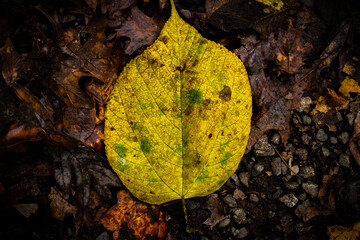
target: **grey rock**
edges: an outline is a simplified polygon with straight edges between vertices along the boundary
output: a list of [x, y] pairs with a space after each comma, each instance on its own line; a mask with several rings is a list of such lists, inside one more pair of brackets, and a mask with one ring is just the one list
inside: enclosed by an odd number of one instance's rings
[[246, 214], [244, 210], [245, 209], [240, 208], [236, 208], [235, 210], [234, 208], [233, 214], [233, 218], [235, 222], [239, 224], [243, 224], [247, 223], [247, 219]]
[[278, 199], [283, 192], [281, 188], [280, 187], [276, 187], [277, 191], [273, 194], [273, 198], [276, 199]]
[[288, 143], [285, 147], [285, 151], [288, 152], [290, 151], [291, 153], [293, 151], [294, 147], [291, 143]]
[[312, 182], [307, 182], [302, 184], [302, 188], [313, 198], [314, 198], [318, 196], [318, 185]]
[[251, 173], [249, 172], [241, 172], [239, 175], [240, 181], [244, 186], [249, 187], [249, 183], [248, 183]]
[[288, 167], [284, 164], [286, 163], [281, 162], [281, 167], [282, 175], [286, 175], [288, 171]]
[[236, 186], [240, 186], [240, 182], [238, 177], [236, 173], [232, 175], [231, 178], [234, 182]]
[[102, 232], [100, 235], [97, 236], [95, 240], [109, 240], [110, 239], [109, 234], [107, 231]]
[[346, 144], [348, 142], [349, 138], [349, 133], [346, 132], [342, 132], [338, 137], [343, 144]]
[[255, 164], [254, 167], [255, 171], [259, 172], [259, 173], [263, 171], [264, 169], [264, 165], [259, 163], [260, 164]]
[[290, 190], [292, 190], [296, 189], [299, 185], [299, 183], [295, 182], [287, 182], [286, 184], [285, 182], [285, 187]]
[[188, 200], [186, 206], [187, 204], [187, 209], [192, 210], [198, 207], [196, 203], [192, 200], [190, 200], [192, 199]]
[[13, 205], [15, 209], [17, 209], [24, 217], [28, 218], [38, 210], [38, 204], [36, 203], [19, 203], [21, 204], [17, 204]]
[[231, 221], [229, 217], [226, 217], [228, 218], [224, 218], [219, 224], [220, 229], [221, 228], [225, 228], [230, 225]]
[[301, 97], [300, 104], [301, 104], [299, 108], [298, 109], [299, 113], [300, 112], [304, 111], [305, 108], [309, 108], [310, 106], [311, 103], [312, 105], [312, 101], [310, 97], [303, 97], [302, 99]]
[[238, 229], [234, 227], [232, 227], [231, 230], [232, 235], [237, 238], [240, 239], [246, 238], [248, 236], [248, 232], [246, 228], [244, 227], [243, 227], [239, 229]]
[[237, 207], [237, 203], [236, 201], [231, 194], [227, 194], [224, 198], [225, 199], [223, 199], [226, 204], [231, 207]]
[[271, 168], [274, 175], [277, 176], [281, 175], [282, 171], [281, 168], [282, 160], [279, 158], [273, 158], [271, 161]]
[[308, 151], [306, 149], [302, 148], [298, 148], [295, 150], [295, 154], [303, 161], [306, 161], [308, 156]]
[[303, 124], [308, 125], [310, 125], [312, 121], [312, 120], [309, 116], [305, 115], [302, 117]]
[[309, 200], [307, 200], [305, 201], [298, 206], [297, 207], [295, 210], [295, 213], [298, 218], [302, 218], [302, 216], [306, 209], [311, 206], [311, 204]]
[[309, 145], [311, 138], [308, 134], [304, 133], [305, 134], [302, 134], [301, 138], [303, 143], [306, 145]]
[[322, 146], [322, 149], [321, 147], [323, 155], [326, 157], [330, 156], [330, 151], [324, 146]]
[[249, 198], [251, 199], [249, 200], [255, 203], [259, 202], [259, 197], [255, 194], [251, 193], [253, 194], [250, 194]]
[[265, 134], [255, 143], [254, 147], [255, 155], [258, 156], [271, 156], [275, 155], [275, 151], [271, 144], [268, 142], [268, 138], [266, 134]]
[[301, 193], [298, 197], [299, 200], [303, 201], [307, 198], [307, 194], [305, 193]]
[[304, 178], [309, 178], [315, 176], [315, 171], [313, 167], [314, 166], [305, 166], [301, 168], [300, 173], [299, 175]]
[[271, 139], [271, 142], [277, 145], [279, 144], [281, 139], [280, 135], [276, 133], [276, 134], [273, 135]]
[[316, 135], [316, 138], [320, 141], [327, 141], [328, 137], [328, 136], [324, 130], [323, 129], [319, 129]]
[[239, 199], [243, 200], [247, 198], [243, 191], [242, 191], [239, 189], [235, 189], [233, 195], [234, 199], [238, 200]]
[[339, 163], [342, 167], [346, 168], [350, 168], [350, 162], [349, 155], [342, 153], [339, 158]]
[[337, 144], [338, 143], [338, 139], [335, 137], [330, 137], [330, 142], [333, 144]]
[[297, 204], [298, 200], [295, 196], [295, 195], [291, 193], [289, 194], [284, 195], [278, 199], [285, 205], [290, 208], [294, 207]]
[[355, 118], [355, 114], [354, 113], [350, 113], [346, 115], [346, 116], [348, 120], [349, 125], [352, 126], [353, 126], [354, 120]]

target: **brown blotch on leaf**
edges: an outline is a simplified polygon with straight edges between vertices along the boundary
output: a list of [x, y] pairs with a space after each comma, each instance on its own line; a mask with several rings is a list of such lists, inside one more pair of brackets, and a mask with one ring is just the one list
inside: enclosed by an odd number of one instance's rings
[[161, 41], [166, 44], [168, 41], [168, 37], [166, 36], [162, 36], [164, 37], [159, 38], [159, 41]]
[[230, 101], [231, 97], [231, 91], [230, 87], [229, 87], [225, 85], [224, 85], [222, 90], [219, 93], [219, 98], [225, 101]]

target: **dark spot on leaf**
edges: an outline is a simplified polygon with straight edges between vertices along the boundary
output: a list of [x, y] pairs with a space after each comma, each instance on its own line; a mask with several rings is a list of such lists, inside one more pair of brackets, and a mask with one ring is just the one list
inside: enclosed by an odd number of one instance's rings
[[166, 65], [162, 64], [159, 66], [162, 67]]
[[196, 66], [197, 65], [199, 61], [196, 59], [192, 65], [192, 68]]
[[140, 143], [140, 147], [142, 151], [146, 154], [150, 153], [150, 152], [152, 145], [150, 141], [146, 138], [145, 138], [141, 140]]
[[150, 194], [153, 194], [155, 192], [151, 191], [150, 190]]
[[162, 36], [164, 37], [159, 38], [159, 40], [166, 44], [168, 41], [168, 37], [166, 36]]
[[200, 45], [205, 44], [208, 42], [204, 39], [201, 39], [199, 42]]
[[189, 115], [193, 112], [194, 108], [191, 106], [187, 107], [184, 113], [187, 117]]
[[182, 69], [178, 66], [177, 65], [176, 70], [180, 71]]
[[156, 60], [158, 59], [150, 59], [150, 64], [155, 65], [156, 65], [158, 61]]
[[116, 130], [112, 127], [109, 129], [112, 131]]
[[230, 87], [229, 87], [225, 85], [224, 85], [222, 90], [219, 93], [219, 98], [225, 101], [230, 101], [231, 97], [231, 91]]
[[210, 133], [208, 137], [210, 138], [208, 139], [212, 138], [212, 133]]

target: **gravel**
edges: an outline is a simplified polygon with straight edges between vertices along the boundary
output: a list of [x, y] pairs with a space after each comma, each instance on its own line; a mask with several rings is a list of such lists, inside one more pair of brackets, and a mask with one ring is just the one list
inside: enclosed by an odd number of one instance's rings
[[339, 158], [339, 163], [342, 167], [346, 168], [350, 168], [350, 162], [349, 155], [342, 153]]
[[330, 151], [324, 146], [323, 145], [321, 149], [323, 154], [325, 157], [331, 156], [330, 155]]
[[251, 175], [251, 173], [249, 172], [241, 172], [239, 175], [240, 181], [244, 186], [249, 187], [249, 183], [248, 182]]
[[355, 114], [354, 113], [350, 113], [346, 115], [348, 122], [350, 126], [353, 126], [354, 121], [355, 117]]
[[315, 171], [313, 166], [305, 166], [301, 168], [300, 173], [299, 175], [304, 178], [309, 178], [315, 176]]
[[250, 201], [255, 203], [259, 202], [259, 197], [255, 194], [250, 194], [249, 199], [250, 197]]
[[268, 141], [268, 137], [267, 135], [263, 135], [255, 144], [254, 147], [254, 151], [256, 156], [271, 156], [275, 155], [275, 151], [271, 144]]
[[337, 144], [338, 143], [338, 139], [335, 137], [330, 137], [330, 142], [333, 144]]
[[304, 133], [305, 134], [302, 134], [301, 138], [303, 143], [306, 145], [309, 145], [311, 138], [308, 134]]
[[233, 218], [235, 222], [239, 224], [243, 224], [247, 223], [247, 219], [246, 214], [244, 210], [245, 209], [240, 208], [236, 208], [235, 210], [234, 208], [233, 214]]
[[261, 172], [264, 170], [264, 165], [262, 164], [255, 164], [254, 167], [255, 171], [260, 173]]
[[306, 125], [310, 125], [312, 123], [312, 119], [310, 117], [306, 115], [305, 114], [302, 118], [303, 123]]
[[281, 167], [282, 163], [282, 160], [279, 158], [273, 158], [271, 162], [271, 168], [274, 175], [277, 176], [281, 175], [282, 171]]
[[306, 200], [298, 206], [297, 207], [295, 210], [295, 213], [298, 218], [302, 218], [302, 216], [306, 209], [311, 206], [311, 204], [309, 200]]
[[279, 134], [274, 134], [271, 139], [271, 142], [275, 144], [276, 145], [278, 145], [280, 142], [281, 138]]
[[312, 182], [307, 182], [302, 184], [302, 188], [313, 198], [314, 198], [318, 196], [318, 185]]
[[289, 194], [284, 195], [278, 199], [285, 205], [290, 208], [292, 208], [297, 204], [298, 200], [295, 196], [295, 195], [291, 193]]
[[342, 132], [338, 137], [343, 144], [346, 144], [348, 142], [349, 138], [349, 133], [346, 132]]
[[294, 189], [298, 188], [299, 184], [296, 182], [287, 182], [286, 184], [285, 182], [285, 187], [290, 190], [294, 190]]
[[243, 200], [247, 198], [243, 191], [242, 191], [239, 189], [235, 189], [233, 194], [233, 198], [237, 200], [239, 199]]
[[228, 227], [230, 225], [231, 221], [229, 217], [226, 217], [228, 218], [224, 218], [219, 224], [219, 227], [224, 228]]
[[224, 201], [228, 206], [233, 207], [237, 207], [237, 203], [233, 196], [231, 194], [227, 194], [224, 198]]
[[324, 130], [323, 129], [319, 129], [317, 132], [316, 137], [318, 140], [323, 142], [327, 141], [328, 137], [328, 136]]
[[295, 155], [297, 155], [302, 161], [306, 161], [308, 156], [308, 151], [306, 149], [302, 148], [297, 148], [295, 151]]
[[238, 229], [234, 227], [232, 227], [231, 230], [233, 236], [240, 239], [246, 238], [248, 236], [248, 232], [246, 228], [244, 227], [243, 227], [239, 229]]

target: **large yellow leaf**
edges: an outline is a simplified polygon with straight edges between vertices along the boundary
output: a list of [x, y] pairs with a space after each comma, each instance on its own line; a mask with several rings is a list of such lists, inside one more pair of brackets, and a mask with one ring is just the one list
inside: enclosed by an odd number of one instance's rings
[[180, 18], [172, 1], [172, 12], [157, 40], [140, 55], [127, 64], [117, 81], [111, 94], [106, 111], [105, 134], [106, 155], [112, 167], [127, 188], [139, 199], [152, 204], [159, 204], [174, 200], [208, 195], [220, 188], [235, 171], [244, 153], [248, 138], [252, 111], [251, 91], [246, 70], [236, 55], [228, 51], [225, 47], [204, 38], [192, 27]]

